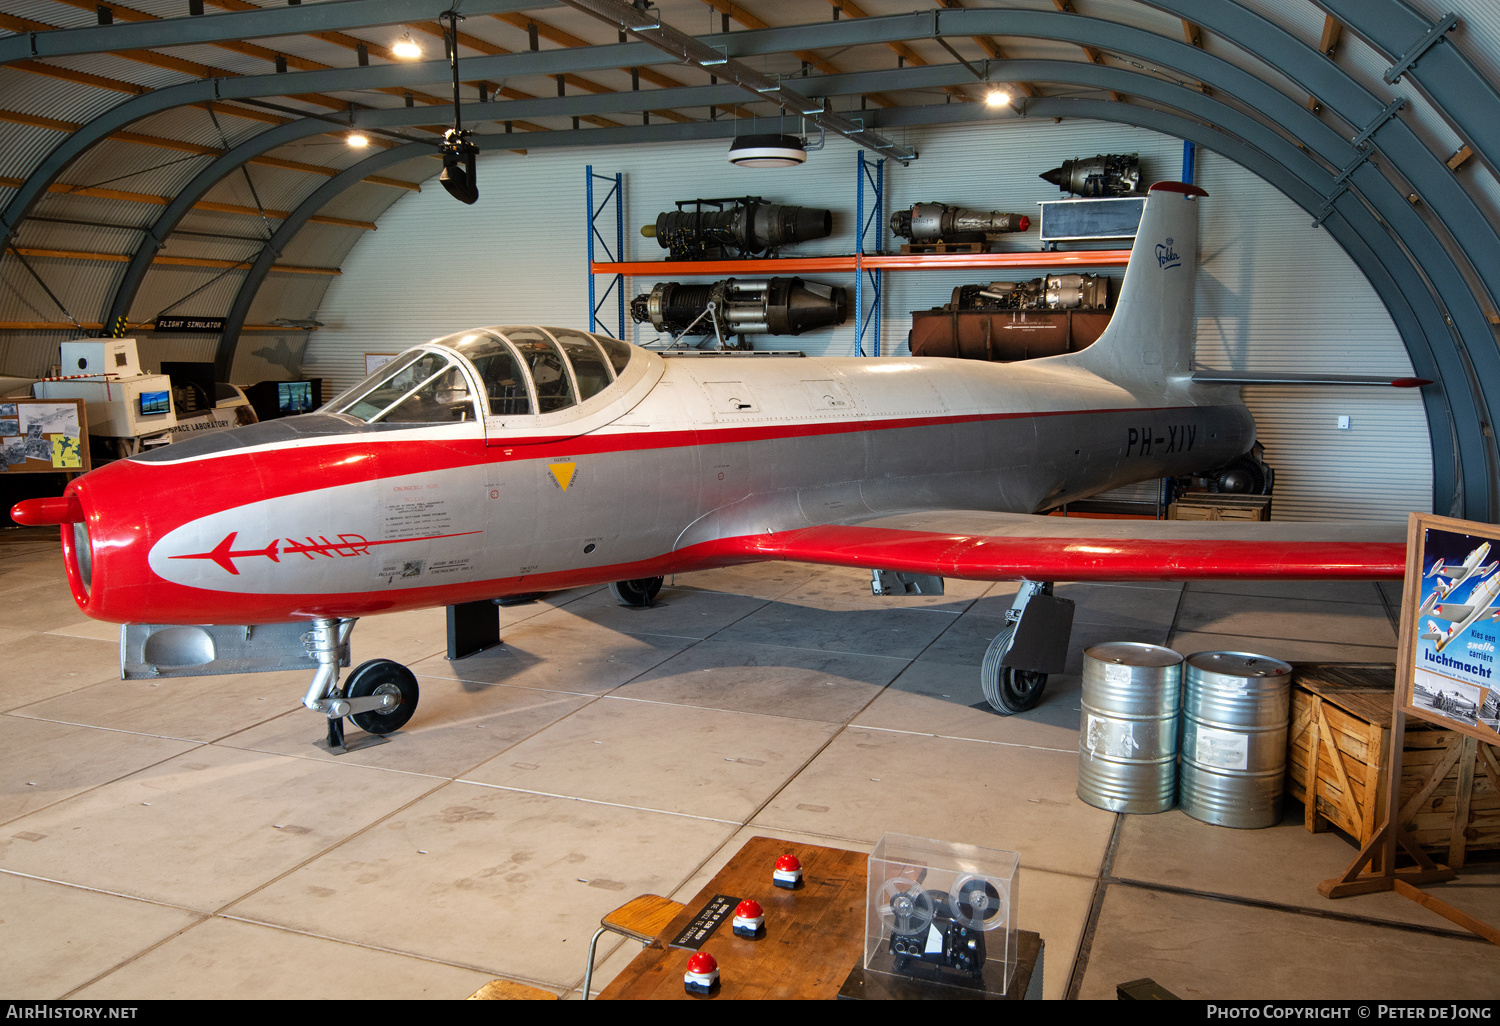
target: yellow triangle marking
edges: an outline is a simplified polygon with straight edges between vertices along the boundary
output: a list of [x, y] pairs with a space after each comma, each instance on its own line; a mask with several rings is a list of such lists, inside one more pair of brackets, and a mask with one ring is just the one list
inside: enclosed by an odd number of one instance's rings
[[562, 490], [567, 491], [577, 467], [575, 462], [549, 464], [549, 470]]

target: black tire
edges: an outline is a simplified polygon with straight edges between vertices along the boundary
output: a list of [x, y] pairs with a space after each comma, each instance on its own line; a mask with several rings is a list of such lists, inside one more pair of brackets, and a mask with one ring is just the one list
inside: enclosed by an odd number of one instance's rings
[[1001, 665], [1001, 661], [1008, 650], [1015, 628], [1011, 623], [992, 641], [982, 664], [980, 673], [982, 689], [986, 699], [993, 709], [1004, 716], [1030, 710], [1039, 704], [1049, 675], [1038, 671], [1019, 670]]
[[649, 607], [664, 584], [663, 576], [610, 583], [609, 588], [610, 592], [620, 604], [633, 607]]
[[351, 699], [389, 693], [399, 694], [400, 704], [386, 711], [369, 711], [350, 714], [349, 718], [360, 728], [371, 734], [383, 735], [395, 732], [407, 723], [415, 711], [419, 698], [419, 688], [414, 674], [405, 666], [392, 660], [378, 659], [368, 661], [355, 668], [349, 676], [345, 694]]

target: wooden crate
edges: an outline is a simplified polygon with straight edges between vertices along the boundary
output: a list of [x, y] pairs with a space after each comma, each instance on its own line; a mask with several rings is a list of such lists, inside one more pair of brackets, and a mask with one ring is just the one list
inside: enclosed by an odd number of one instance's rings
[[1267, 495], [1249, 495], [1225, 493], [1195, 492], [1185, 492], [1169, 505], [1167, 519], [1175, 520], [1218, 521], [1225, 520], [1248, 521], [1265, 521], [1270, 519], [1272, 497]]
[[[1287, 770], [1287, 794], [1304, 803], [1306, 828], [1312, 832], [1334, 825], [1365, 845], [1383, 818], [1395, 678], [1393, 664], [1294, 664]], [[1423, 849], [1437, 853], [1452, 868], [1462, 868], [1467, 851], [1500, 848], [1500, 752], [1472, 738], [1413, 717], [1407, 717], [1402, 759], [1401, 818]]]

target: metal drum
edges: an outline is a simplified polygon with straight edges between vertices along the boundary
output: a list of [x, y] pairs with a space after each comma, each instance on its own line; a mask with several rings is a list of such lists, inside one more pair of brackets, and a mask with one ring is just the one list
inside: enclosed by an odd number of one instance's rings
[[1291, 665], [1273, 658], [1241, 652], [1204, 652], [1187, 657], [1182, 720], [1182, 760], [1179, 783], [1180, 806], [1185, 813], [1201, 821], [1236, 828], [1260, 828], [1274, 825], [1281, 819], [1290, 699]]
[[1083, 664], [1078, 795], [1083, 801], [1111, 812], [1155, 814], [1173, 807], [1175, 794], [1178, 723], [1183, 657], [1171, 649], [1148, 644], [1120, 642], [1098, 645], [1086, 650]]

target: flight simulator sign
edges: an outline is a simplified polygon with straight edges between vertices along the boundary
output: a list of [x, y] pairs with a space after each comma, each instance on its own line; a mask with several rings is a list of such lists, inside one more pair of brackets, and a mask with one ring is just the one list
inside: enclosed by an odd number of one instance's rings
[[160, 332], [206, 333], [220, 334], [225, 330], [226, 318], [214, 317], [159, 316], [156, 320], [154, 330]]
[[1500, 527], [1421, 514], [1411, 514], [1408, 533], [1408, 559], [1401, 628], [1400, 685], [1404, 690], [1403, 711], [1494, 744], [1500, 737], [1500, 591]]

